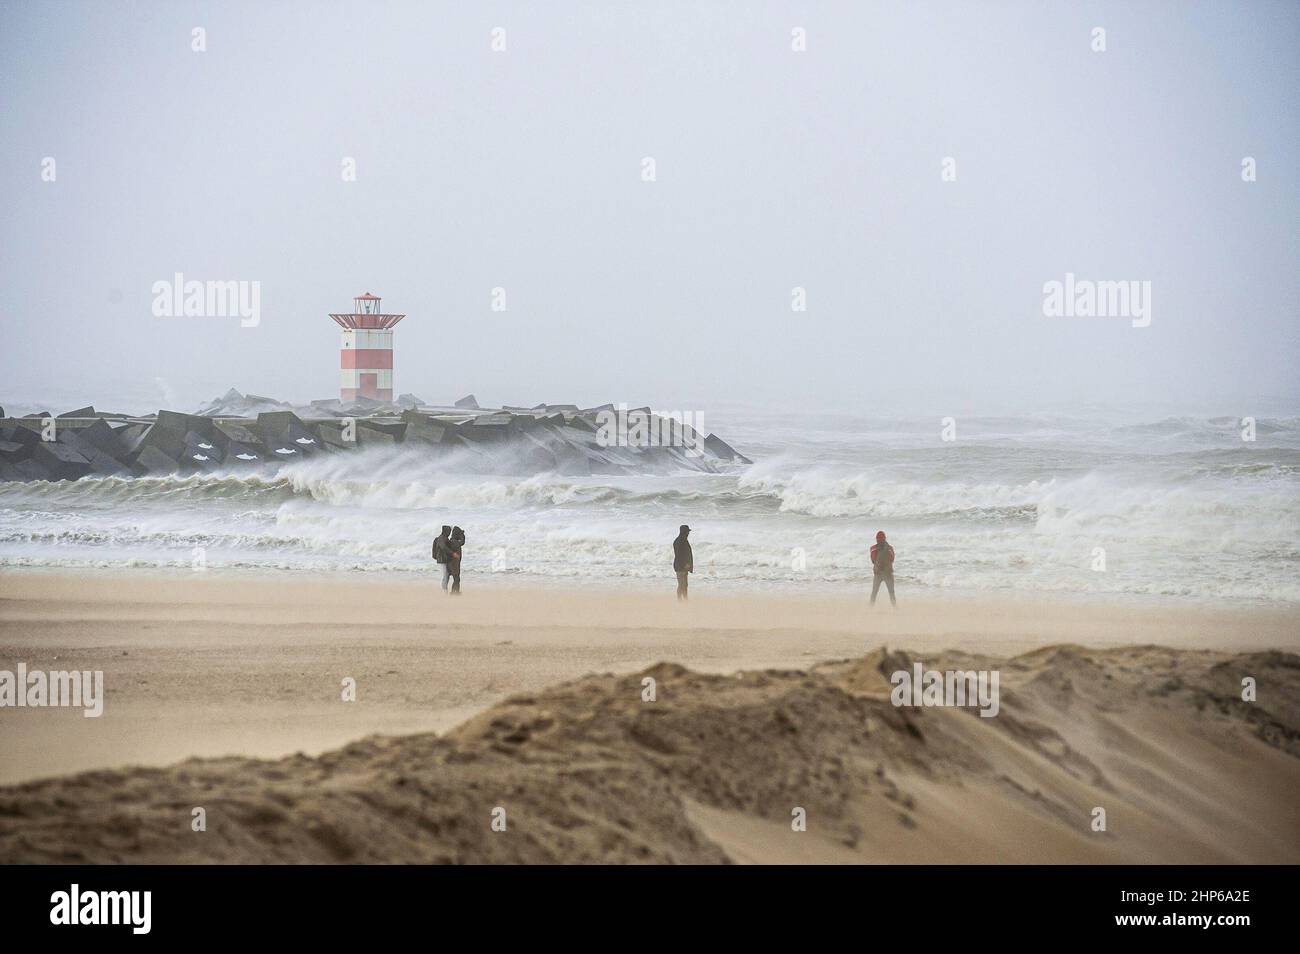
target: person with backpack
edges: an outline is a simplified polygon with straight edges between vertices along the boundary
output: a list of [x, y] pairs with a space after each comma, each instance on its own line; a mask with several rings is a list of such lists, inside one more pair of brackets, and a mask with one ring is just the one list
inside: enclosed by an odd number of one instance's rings
[[688, 575], [693, 572], [693, 555], [691, 546], [688, 540], [690, 529], [688, 525], [680, 525], [679, 534], [672, 544], [674, 553], [673, 566], [677, 579], [677, 589], [676, 593], [678, 600], [686, 600], [688, 596]]
[[462, 553], [466, 540], [465, 532], [458, 526], [453, 526], [448, 541], [448, 549], [449, 557], [447, 565], [449, 574], [452, 582], [450, 593], [454, 595], [460, 595], [461, 569]]
[[870, 552], [873, 568], [873, 584], [870, 601], [871, 605], [875, 604], [878, 592], [882, 582], [886, 585], [892, 605], [896, 608], [897, 604], [895, 593], [893, 569], [894, 559], [894, 549], [886, 540], [886, 535], [883, 530], [876, 533], [876, 544], [870, 548]]
[[439, 536], [434, 539], [432, 546], [432, 557], [434, 561], [442, 566], [443, 570], [441, 585], [443, 590], [447, 591], [451, 574], [450, 561], [451, 546], [449, 537], [452, 529], [450, 525], [443, 525]]

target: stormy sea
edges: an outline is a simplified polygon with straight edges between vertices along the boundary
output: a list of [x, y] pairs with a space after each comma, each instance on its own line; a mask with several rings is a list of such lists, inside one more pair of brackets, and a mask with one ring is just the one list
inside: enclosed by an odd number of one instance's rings
[[870, 585], [869, 547], [879, 529], [894, 543], [899, 587], [927, 595], [1008, 590], [1275, 603], [1300, 603], [1300, 418], [1174, 417], [1098, 410], [1066, 416], [968, 417], [946, 426], [941, 420], [733, 408], [714, 416], [714, 427], [754, 463], [719, 473], [575, 477], [544, 473], [468, 473], [454, 457], [437, 461], [401, 447], [323, 457], [268, 472], [0, 484], [0, 568], [200, 569], [210, 573], [373, 574], [401, 578], [431, 573], [430, 542], [444, 523], [467, 531], [464, 572], [484, 584], [556, 581], [628, 586], [663, 577], [678, 524], [692, 526], [698, 587], [839, 588]]

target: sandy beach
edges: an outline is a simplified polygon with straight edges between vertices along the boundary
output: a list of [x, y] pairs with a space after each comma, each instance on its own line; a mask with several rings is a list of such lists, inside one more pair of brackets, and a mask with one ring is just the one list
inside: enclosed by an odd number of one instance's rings
[[[208, 860], [1147, 861], [1298, 861], [1300, 814], [1296, 809], [1300, 619], [1296, 610], [989, 598], [868, 607], [864, 594], [712, 593], [702, 584], [687, 606], [665, 591], [468, 586], [460, 599], [445, 598], [432, 581], [391, 583], [258, 578], [8, 573], [0, 582], [0, 668], [104, 670], [104, 715], [88, 720], [76, 709], [7, 709], [0, 713], [0, 855], [5, 860]], [[970, 709], [901, 709], [890, 704], [888, 673], [922, 660], [930, 668], [1001, 669], [1003, 700], [998, 718], [981, 719]], [[505, 793], [536, 828], [525, 839], [490, 840], [485, 814]], [[225, 820], [198, 843], [173, 813], [190, 804], [226, 804]], [[127, 813], [134, 837], [94, 835], [99, 812]], [[793, 806], [814, 818], [802, 840], [788, 838]], [[1090, 832], [1090, 808], [1109, 805], [1109, 831]], [[1258, 680], [1259, 702], [1240, 702], [1240, 677]], [[660, 685], [658, 702], [640, 698], [647, 673]], [[356, 702], [340, 698], [347, 678], [356, 679]], [[358, 838], [358, 823], [387, 833]], [[419, 815], [432, 800], [437, 821]]]
[[[667, 660], [706, 674], [793, 667], [853, 657], [885, 645], [922, 653], [951, 649], [1007, 656], [1065, 642], [1097, 647], [1154, 644], [1180, 649], [1300, 651], [1300, 614], [1288, 610], [1126, 607], [1011, 599], [941, 602], [870, 609], [864, 595], [709, 594], [701, 584], [689, 605], [679, 606], [668, 593], [603, 589], [467, 587], [461, 598], [445, 598], [433, 580], [397, 583], [228, 578], [182, 575], [152, 577], [13, 574], [0, 578], [0, 668], [104, 670], [107, 689], [106, 716], [90, 721], [76, 712], [7, 709], [0, 783], [127, 764], [160, 765], [193, 756], [316, 754], [372, 733], [443, 731], [512, 694], [536, 691], [592, 673], [630, 673]], [[359, 683], [356, 704], [340, 703], [340, 682], [349, 675]]]

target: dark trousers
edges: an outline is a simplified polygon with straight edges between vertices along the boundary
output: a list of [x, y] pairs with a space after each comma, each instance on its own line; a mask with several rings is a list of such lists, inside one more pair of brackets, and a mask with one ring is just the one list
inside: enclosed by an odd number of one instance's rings
[[450, 578], [451, 584], [450, 592], [453, 594], [460, 594], [461, 570], [461, 561], [458, 559], [454, 559], [445, 564], [444, 575], [444, 590], [446, 586], [447, 579]]
[[883, 581], [887, 587], [891, 603], [896, 608], [897, 602], [895, 597], [894, 578], [892, 572], [888, 573], [875, 573], [873, 583], [870, 602], [873, 606], [876, 601], [878, 592]]
[[678, 599], [683, 600], [688, 598], [688, 579], [689, 575], [687, 571], [676, 571], [677, 581], [677, 587], [676, 594]]

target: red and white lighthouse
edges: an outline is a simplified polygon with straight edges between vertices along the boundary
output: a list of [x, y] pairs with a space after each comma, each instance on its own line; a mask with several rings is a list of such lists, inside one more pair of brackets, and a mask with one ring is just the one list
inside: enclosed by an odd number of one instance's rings
[[340, 399], [348, 403], [360, 396], [381, 401], [391, 401], [393, 397], [393, 328], [406, 315], [381, 313], [381, 298], [367, 293], [354, 297], [354, 312], [340, 314], [330, 313], [330, 317], [343, 328], [340, 353], [341, 385]]

